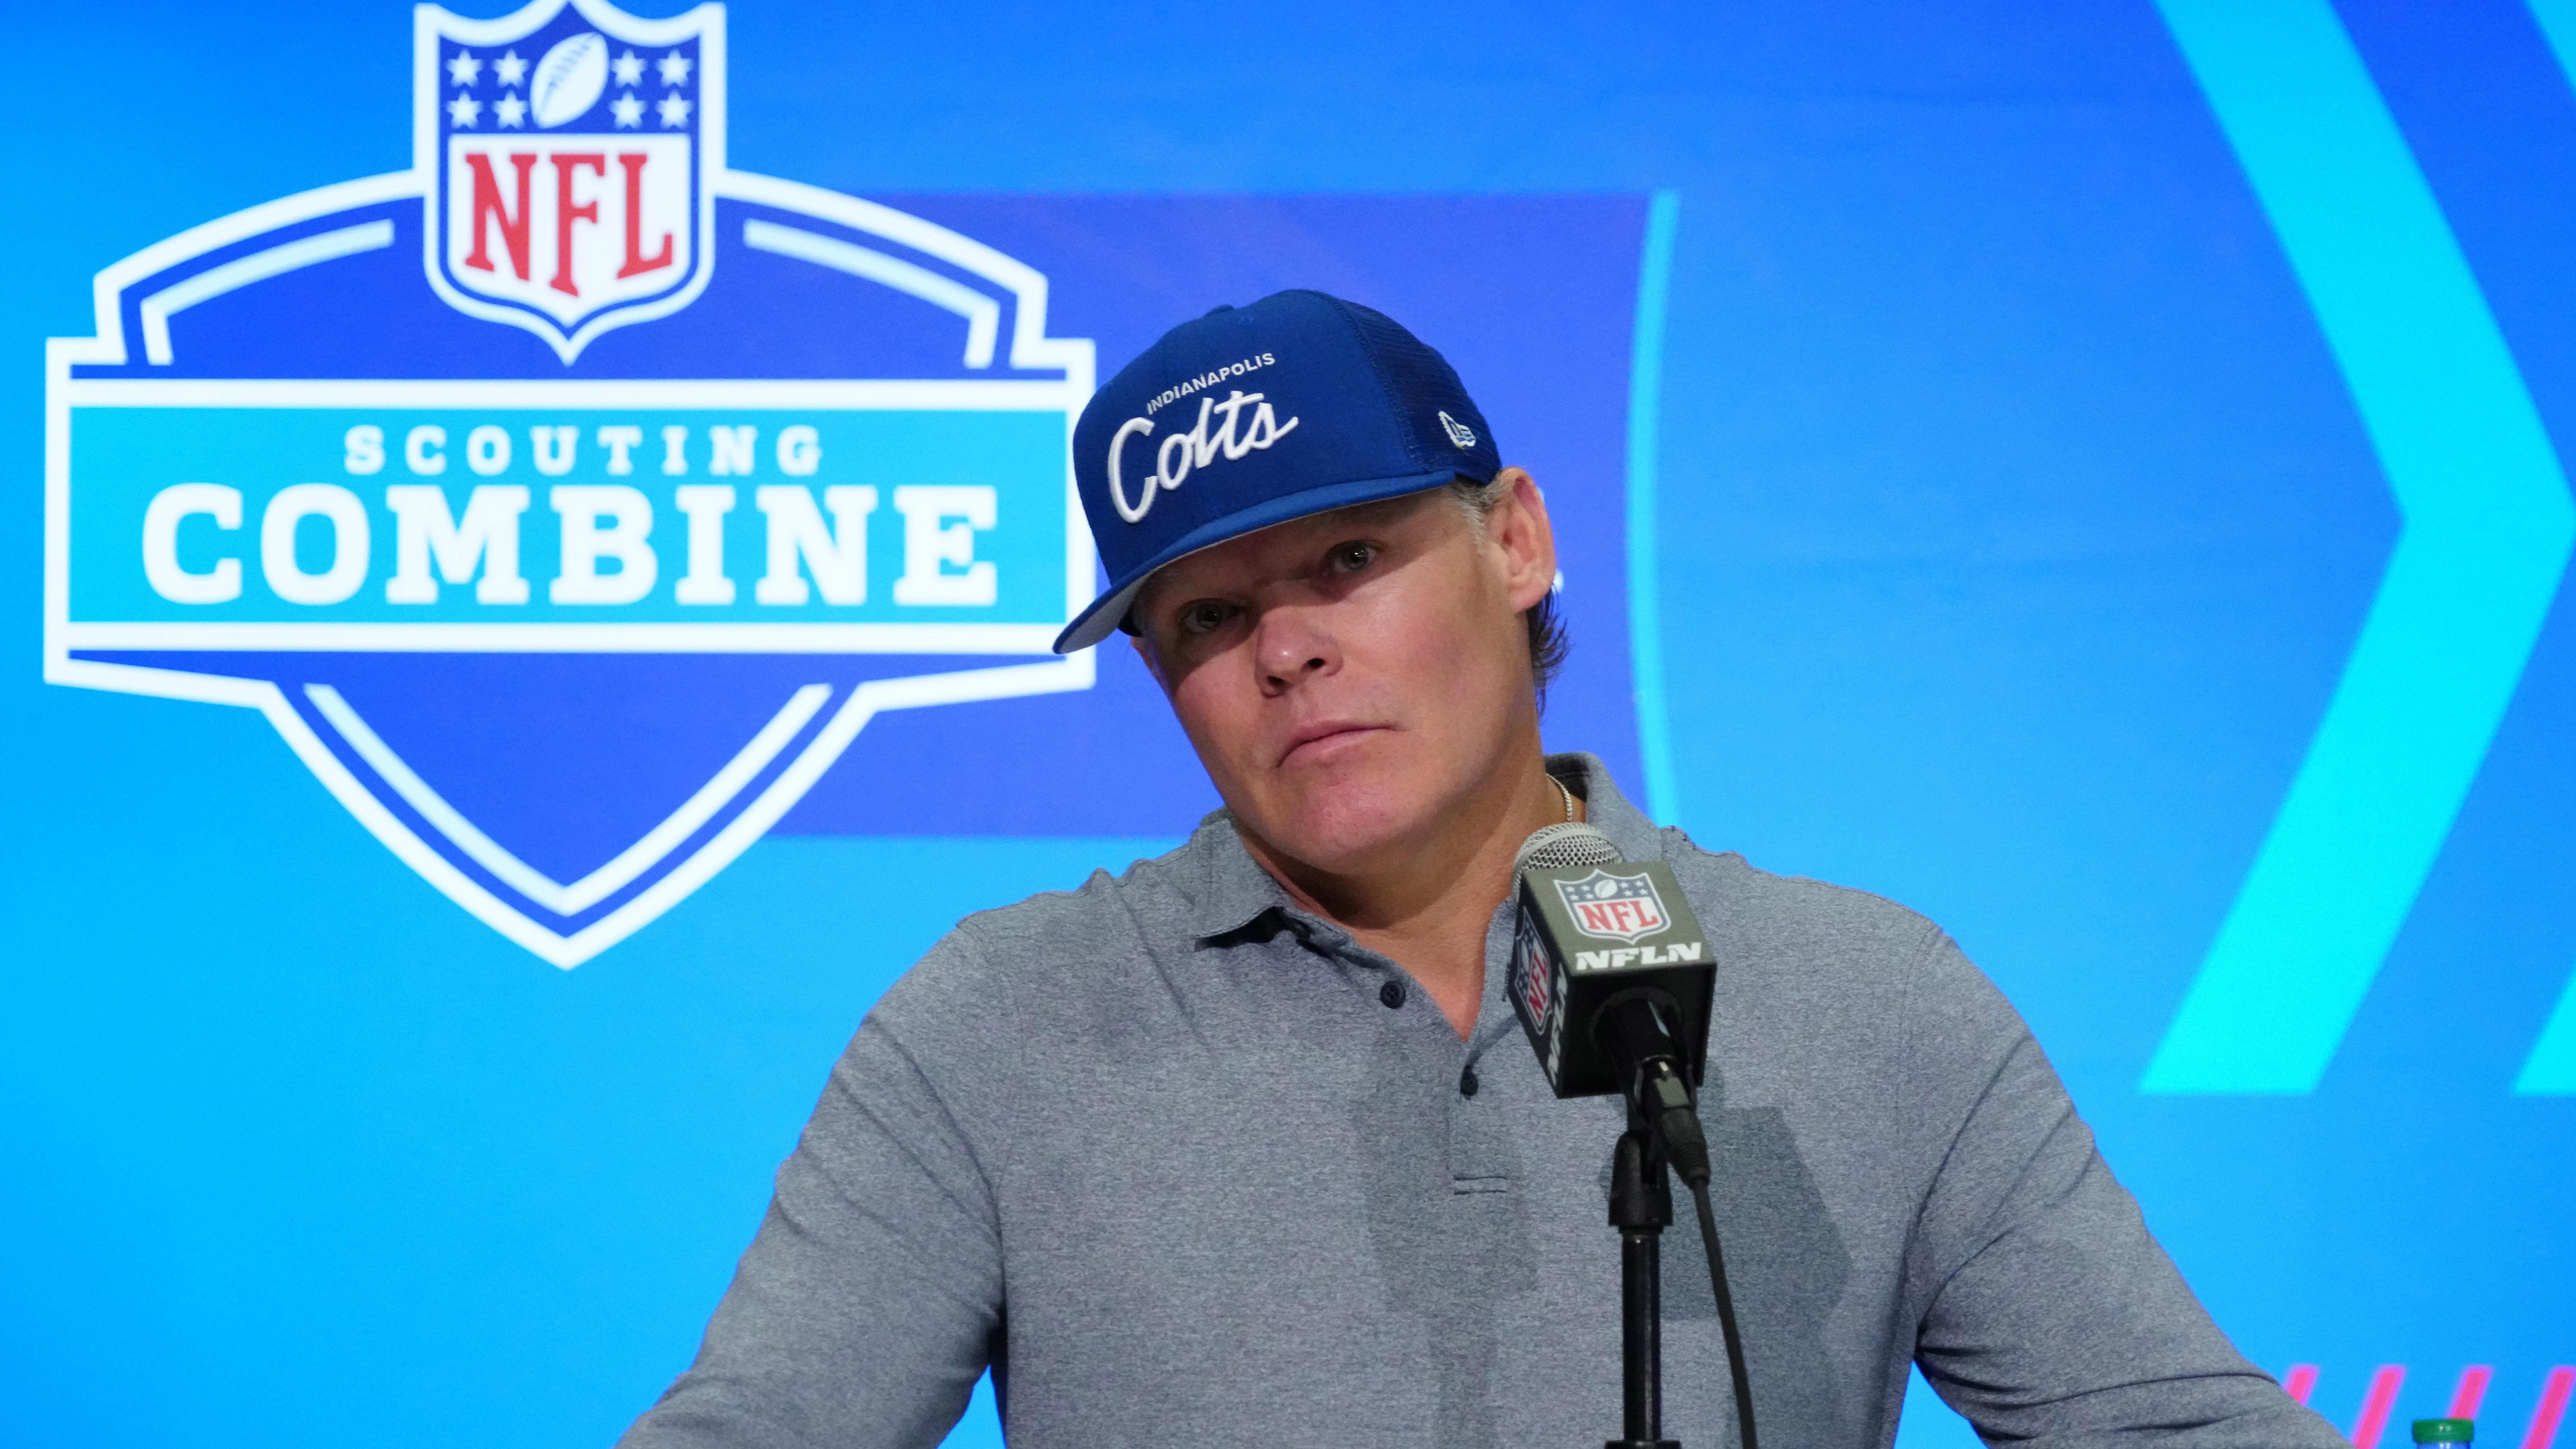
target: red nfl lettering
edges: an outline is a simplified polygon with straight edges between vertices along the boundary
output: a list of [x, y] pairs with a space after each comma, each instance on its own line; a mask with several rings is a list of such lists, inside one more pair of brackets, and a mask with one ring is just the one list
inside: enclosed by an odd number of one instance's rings
[[664, 231], [658, 253], [649, 259], [640, 255], [643, 224], [644, 169], [649, 159], [648, 154], [629, 152], [617, 156], [625, 177], [625, 262], [617, 274], [622, 279], [670, 266], [673, 258], [673, 238], [671, 232]]
[[1663, 917], [1649, 899], [1623, 899], [1619, 900], [1583, 902], [1574, 906], [1581, 923], [1590, 934], [1631, 938], [1659, 929], [1664, 925]]
[[586, 167], [605, 178], [607, 157], [601, 153], [557, 153], [551, 157], [557, 176], [556, 231], [557, 271], [549, 285], [569, 296], [579, 296], [579, 289], [573, 277], [573, 225], [576, 220], [586, 220], [596, 224], [598, 217], [597, 199], [579, 203], [574, 202], [574, 178], [580, 169]]
[[464, 158], [472, 174], [472, 250], [463, 264], [489, 272], [495, 270], [488, 252], [488, 222], [497, 222], [515, 274], [522, 282], [529, 277], [528, 247], [530, 212], [531, 173], [538, 156], [532, 153], [513, 153], [508, 158], [516, 172], [517, 205], [514, 212], [504, 202], [487, 153], [467, 153]]

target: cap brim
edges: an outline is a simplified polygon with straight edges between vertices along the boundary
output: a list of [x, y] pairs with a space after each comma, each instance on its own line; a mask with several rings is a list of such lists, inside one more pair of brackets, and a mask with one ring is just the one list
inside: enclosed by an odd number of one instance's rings
[[1191, 554], [1282, 523], [1330, 510], [1389, 499], [1440, 487], [1466, 474], [1454, 468], [1397, 477], [1338, 483], [1267, 499], [1191, 530], [1130, 571], [1084, 609], [1056, 638], [1052, 651], [1063, 655], [1095, 644], [1117, 629], [1143, 587], [1156, 571]]

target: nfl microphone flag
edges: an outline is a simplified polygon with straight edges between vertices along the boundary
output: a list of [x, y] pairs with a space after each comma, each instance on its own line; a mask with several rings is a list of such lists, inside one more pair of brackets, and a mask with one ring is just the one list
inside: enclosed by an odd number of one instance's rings
[[1688, 1074], [1694, 1085], [1701, 1079], [1714, 974], [1711, 947], [1665, 863], [1614, 861], [1599, 865], [1529, 869], [1521, 875], [1508, 987], [1514, 1007], [1559, 1098], [1619, 1092], [1607, 1054], [1590, 1032], [1601, 1005], [1632, 989], [1653, 988], [1669, 994], [1680, 1012], [1675, 1034], [1689, 1055]]

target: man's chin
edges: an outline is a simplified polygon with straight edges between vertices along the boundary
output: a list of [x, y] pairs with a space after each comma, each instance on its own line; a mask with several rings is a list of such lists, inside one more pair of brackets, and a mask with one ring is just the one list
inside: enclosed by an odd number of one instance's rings
[[1428, 803], [1392, 798], [1388, 792], [1344, 784], [1281, 813], [1273, 829], [1259, 831], [1268, 845], [1304, 867], [1345, 878], [1376, 873], [1398, 863], [1426, 831], [1435, 813]]

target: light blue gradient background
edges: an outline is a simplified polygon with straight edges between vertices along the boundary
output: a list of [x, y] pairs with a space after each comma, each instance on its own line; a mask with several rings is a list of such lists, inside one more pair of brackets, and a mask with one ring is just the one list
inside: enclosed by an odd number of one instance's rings
[[[2575, 638], [2555, 601], [2465, 783], [2390, 780], [2464, 794], [2311, 1092], [2256, 1097], [2137, 1090], [2299, 780], [2402, 535], [2395, 476], [2274, 212], [2159, 9], [2136, 3], [1779, 6], [829, 7], [748, 0], [730, 12], [730, 155], [738, 167], [854, 192], [1669, 193], [1649, 213], [1671, 236], [1654, 411], [1630, 426], [1647, 444], [1651, 590], [1631, 607], [1660, 630], [1663, 742], [1634, 786], [1709, 845], [1899, 898], [1947, 925], [2028, 1015], [2156, 1230], [2239, 1345], [2268, 1369], [2319, 1362], [2318, 1406], [2348, 1426], [2371, 1366], [2411, 1365], [2395, 1419], [2440, 1412], [2461, 1364], [2495, 1364], [2487, 1442], [2517, 1441], [2545, 1366], [2576, 1361], [2564, 1163], [2576, 1159], [2576, 1100], [2514, 1091], [2576, 964]], [[88, 334], [93, 272], [182, 228], [273, 197], [408, 164], [411, 14], [400, 4], [18, 9], [12, 97], [29, 120], [5, 167], [26, 218], [0, 239], [20, 368], [0, 430], [18, 501], [0, 530], [15, 672], [0, 676], [0, 888], [9, 933], [0, 1055], [0, 1440], [48, 1444], [604, 1443], [685, 1361], [831, 1059], [882, 985], [960, 913], [1120, 864], [1157, 841], [778, 838], [629, 943], [568, 975], [541, 966], [439, 897], [362, 832], [250, 713], [39, 684], [40, 337]], [[2347, 3], [2333, 10], [2448, 228], [2547, 435], [2576, 437], [2576, 99], [2530, 11], [2476, 0], [2448, 7]], [[1935, 1412], [1908, 1418], [1910, 1443], [1964, 1433]], [[866, 755], [866, 734], [841, 770], [936, 768]]]

